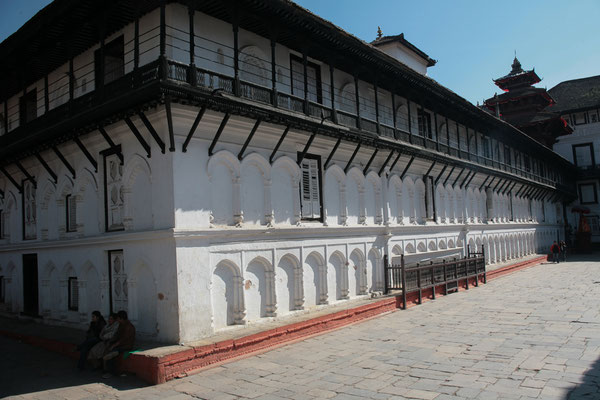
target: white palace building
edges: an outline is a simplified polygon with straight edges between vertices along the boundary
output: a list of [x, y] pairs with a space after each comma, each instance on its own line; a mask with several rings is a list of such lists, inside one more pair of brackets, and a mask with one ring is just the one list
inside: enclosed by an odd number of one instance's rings
[[391, 257], [403, 253], [408, 263], [457, 257], [484, 246], [488, 265], [547, 250], [552, 241], [564, 236], [564, 204], [572, 200], [574, 165], [512, 126], [480, 109], [426, 76], [434, 61], [400, 35], [364, 42], [288, 0], [111, 0], [55, 0], [0, 45], [0, 313], [18, 318], [38, 318], [46, 324], [85, 327], [92, 311], [127, 310], [140, 336], [169, 344], [193, 341], [239, 325], [255, 324], [384, 291], [384, 269]]

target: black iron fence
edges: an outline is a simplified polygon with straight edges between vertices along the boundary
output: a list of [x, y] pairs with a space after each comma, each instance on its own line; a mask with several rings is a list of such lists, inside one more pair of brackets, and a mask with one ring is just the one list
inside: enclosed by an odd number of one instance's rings
[[486, 284], [486, 270], [484, 249], [482, 245], [481, 252], [472, 252], [468, 250], [467, 257], [441, 261], [436, 263], [432, 261], [428, 264], [417, 263], [413, 265], [405, 265], [404, 255], [392, 258], [392, 262], [385, 265], [385, 292], [387, 293], [391, 290], [402, 290], [403, 308], [406, 308], [408, 294], [418, 292], [418, 305], [422, 302], [423, 291], [431, 288], [432, 298], [435, 299], [436, 293], [436, 288], [442, 287], [445, 295], [458, 290], [460, 281], [465, 281], [467, 290], [469, 286], [469, 280], [475, 277], [475, 286], [478, 286], [481, 277]]

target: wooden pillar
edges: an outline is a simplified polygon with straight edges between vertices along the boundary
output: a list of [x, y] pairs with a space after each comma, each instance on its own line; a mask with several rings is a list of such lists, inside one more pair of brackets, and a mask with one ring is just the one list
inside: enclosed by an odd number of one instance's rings
[[334, 74], [334, 68], [332, 63], [329, 64], [330, 80], [330, 88], [331, 108], [332, 122], [337, 123], [337, 114], [335, 106], [335, 95]]
[[[49, 110], [49, 95], [48, 90], [49, 86], [48, 77], [47, 73], [44, 77], [44, 96], [45, 112], [47, 113]], [[5, 111], [5, 116], [6, 114], [6, 109]], [[6, 107], [6, 102], [5, 105]]]
[[411, 143], [413, 142], [412, 133], [412, 129], [411, 110], [411, 104], [409, 99], [407, 97], [407, 109], [408, 121], [409, 141]]
[[239, 23], [237, 13], [238, 12], [234, 11], [233, 23], [232, 26], [233, 30], [234, 48], [234, 85], [233, 90], [235, 95], [238, 96], [240, 95], [240, 89], [239, 66]]
[[397, 128], [397, 117], [395, 99], [395, 92], [396, 91], [392, 90], [392, 108], [393, 122], [393, 126], [394, 138], [397, 139], [398, 139]]
[[478, 163], [479, 162], [479, 158], [478, 151], [479, 148], [478, 143], [478, 134], [476, 130], [474, 130], [475, 142], [475, 159]]
[[278, 94], [276, 78], [276, 42], [275, 37], [273, 34], [270, 41], [271, 47], [271, 81], [272, 85], [271, 98], [271, 102], [274, 107], [278, 107]]
[[434, 121], [436, 140], [436, 149], [437, 151], [441, 150], [439, 148], [440, 143], [439, 138], [438, 128], [437, 119], [437, 114], [438, 113], [434, 112]]
[[136, 18], [134, 24], [134, 68], [133, 66], [134, 71], [137, 71], [139, 67], [140, 56], [140, 52], [139, 50], [140, 46], [139, 41], [139, 6], [137, 6], [136, 9]]
[[306, 49], [303, 49], [302, 53], [303, 73], [303, 77], [304, 99], [304, 106], [303, 106], [305, 114], [309, 114], [308, 97], [308, 87], [307, 66], [308, 68], [307, 62], [308, 64], [307, 58]]
[[168, 66], [166, 58], [166, 8], [165, 1], [162, 1], [160, 7], [160, 53], [159, 58], [160, 78], [164, 80], [168, 79]]
[[70, 101], [71, 103], [74, 98], [75, 81], [73, 60], [71, 46], [69, 46], [69, 51], [68, 49], [69, 57], [69, 74], [68, 72], [69, 78], [69, 103]]
[[[8, 108], [7, 104], [8, 100], [7, 98], [4, 102], [4, 122], [3, 120], [4, 128], [4, 132], [5, 134], [8, 133], [9, 128], [8, 119]], [[46, 78], [46, 84], [47, 82], [47, 76]], [[47, 112], [47, 107], [46, 110]]]
[[380, 127], [379, 110], [378, 91], [378, 89], [377, 82], [374, 83], [375, 100], [375, 104], [376, 124], [376, 130], [379, 135], [380, 132]]
[[190, 84], [193, 86], [197, 86], [197, 78], [195, 60], [195, 41], [194, 24], [194, 20], [195, 10], [192, 5], [188, 5], [189, 25], [189, 55], [190, 63], [189, 76]]
[[459, 158], [461, 158], [460, 155], [461, 155], [460, 150], [460, 135], [459, 124], [456, 120], [456, 128], [457, 146], [457, 150]]
[[467, 144], [467, 150], [469, 160], [471, 158], [470, 149], [469, 131], [468, 127], [465, 125], [466, 132]]
[[361, 122], [360, 110], [359, 89], [359, 84], [358, 75], [356, 74], [354, 75], [355, 93], [356, 108], [357, 122], [357, 127], [360, 131], [362, 123]]
[[448, 150], [448, 154], [450, 154], [451, 153], [450, 148], [451, 147], [450, 142], [449, 126], [449, 122], [447, 117], [445, 118], [446, 132], [447, 140]]

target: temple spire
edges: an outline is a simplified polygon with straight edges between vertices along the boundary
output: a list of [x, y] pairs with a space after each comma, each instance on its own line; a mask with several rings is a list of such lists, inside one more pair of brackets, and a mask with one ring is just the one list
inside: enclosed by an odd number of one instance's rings
[[377, 39], [380, 39], [383, 35], [382, 31], [380, 27], [381, 26], [378, 26], [377, 33]]

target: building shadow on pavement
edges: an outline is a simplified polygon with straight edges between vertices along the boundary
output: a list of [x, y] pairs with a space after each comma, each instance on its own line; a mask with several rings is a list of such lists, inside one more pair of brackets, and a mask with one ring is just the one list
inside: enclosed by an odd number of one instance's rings
[[595, 361], [595, 363], [584, 375], [581, 383], [573, 387], [566, 395], [565, 399], [569, 400], [584, 399], [600, 399], [600, 358]]
[[114, 394], [121, 391], [126, 391], [148, 386], [145, 382], [133, 376], [116, 376], [103, 380], [101, 371], [92, 371], [88, 369], [82, 372], [77, 369], [75, 360], [60, 354], [26, 344], [16, 340], [0, 336], [0, 372], [0, 399], [9, 396], [27, 395], [36, 398], [55, 398], [52, 392], [53, 389], [61, 389], [61, 396], [65, 394], [64, 390], [70, 388], [74, 391], [80, 392], [77, 398], [90, 397], [97, 397]]

